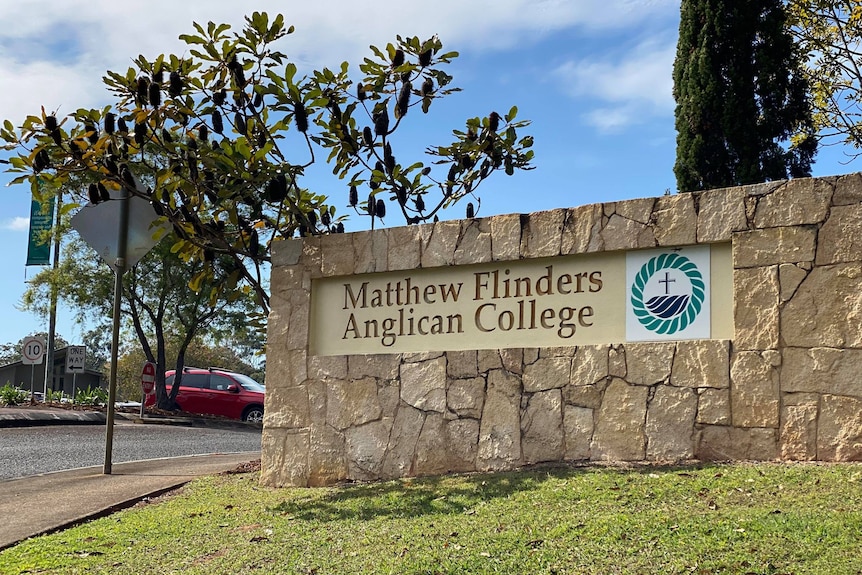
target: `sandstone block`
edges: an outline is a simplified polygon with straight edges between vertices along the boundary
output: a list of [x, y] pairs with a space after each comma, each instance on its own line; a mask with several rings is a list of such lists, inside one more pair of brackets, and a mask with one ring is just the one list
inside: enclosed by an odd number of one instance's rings
[[646, 438], [645, 429], [648, 388], [643, 386], [633, 386], [620, 379], [613, 379], [605, 391], [591, 445], [591, 453], [594, 460], [636, 461], [644, 459]]
[[829, 395], [822, 396], [818, 430], [817, 445], [818, 459], [829, 461], [862, 461], [862, 399]]
[[733, 248], [733, 262], [735, 268], [748, 268], [786, 263], [805, 262], [813, 261], [816, 252], [817, 242], [816, 230], [812, 228], [790, 227], [780, 227], [741, 232], [734, 235]]
[[273, 242], [272, 257], [272, 264], [273, 268], [285, 266], [294, 266], [298, 264], [302, 253], [303, 239], [287, 239], [286, 241]]
[[565, 456], [566, 460], [572, 461], [587, 460], [591, 459], [590, 445], [592, 440], [594, 426], [593, 417], [593, 409], [581, 407], [566, 405], [564, 409]]
[[388, 233], [377, 233], [373, 231], [363, 231], [349, 234], [353, 239], [354, 274], [359, 274], [386, 271], [388, 264]]
[[833, 196], [833, 206], [847, 205], [862, 202], [862, 174], [856, 173], [840, 176], [834, 179], [835, 185], [835, 190]]
[[781, 374], [781, 388], [783, 392], [806, 392], [848, 396], [862, 399], [862, 383], [859, 378], [862, 373], [862, 349], [810, 348], [786, 348], [783, 352], [784, 364]]
[[501, 357], [501, 350], [478, 350], [477, 355], [478, 369], [480, 373], [486, 373], [490, 370], [503, 368], [503, 365]]
[[783, 303], [790, 300], [795, 294], [799, 286], [808, 274], [808, 269], [795, 264], [781, 264], [779, 267], [779, 276], [780, 298]]
[[731, 413], [730, 392], [729, 388], [725, 389], [716, 389], [706, 388], [700, 390], [698, 397], [698, 410], [696, 423], [700, 424], [722, 426], [731, 424]]
[[499, 358], [503, 368], [512, 373], [517, 374], [522, 374], [524, 369], [524, 350], [521, 348], [508, 348], [499, 350]]
[[447, 363], [447, 375], [451, 378], [468, 378], [477, 377], [479, 373], [478, 368], [478, 354], [474, 349], [469, 351], [451, 351], [446, 353]]
[[556, 209], [549, 211], [532, 213], [521, 217], [522, 227], [520, 252], [523, 258], [552, 257], [560, 254], [561, 237], [565, 215], [565, 209]]
[[419, 226], [408, 226], [404, 227], [388, 228], [388, 244], [389, 248], [388, 259], [388, 271], [412, 270], [420, 267], [421, 257], [421, 245], [420, 236], [418, 232]]
[[583, 385], [592, 384], [604, 380], [609, 376], [608, 349], [606, 346], [582, 346], [577, 348], [572, 364], [571, 382], [575, 385]]
[[307, 374], [310, 379], [318, 380], [337, 379], [346, 379], [348, 371], [347, 366], [347, 356], [308, 356]]
[[485, 382], [484, 378], [478, 377], [468, 379], [458, 379], [449, 381], [447, 393], [447, 402], [448, 408], [460, 417], [466, 417], [478, 419], [481, 417], [485, 396]]
[[679, 387], [700, 388], [714, 388], [721, 389], [728, 388], [730, 384], [729, 375], [730, 342], [721, 340], [692, 340], [690, 341], [681, 341], [676, 344], [676, 353], [673, 359], [670, 381], [671, 385]]
[[463, 234], [455, 250], [454, 257], [454, 261], [455, 265], [464, 265], [469, 264], [484, 263], [492, 261], [492, 257], [490, 223], [485, 219], [474, 219], [465, 221]]
[[562, 396], [559, 389], [534, 393], [529, 399], [523, 416], [521, 441], [524, 461], [528, 464], [546, 461], [556, 461], [562, 459], [564, 452], [564, 436], [563, 425]]
[[261, 484], [272, 487], [307, 487], [308, 472], [309, 434], [308, 430], [295, 430], [265, 428], [262, 433], [261, 446], [262, 457], [261, 462]]
[[419, 363], [406, 363], [401, 366], [401, 399], [408, 404], [418, 409], [429, 411], [444, 412], [446, 408], [446, 360], [443, 356], [439, 358]]
[[862, 262], [862, 202], [852, 205], [834, 207], [820, 231], [815, 262], [817, 266], [847, 262]]
[[367, 355], [354, 355], [348, 356], [348, 378], [353, 379], [361, 379], [365, 377], [370, 377], [387, 380], [392, 380], [397, 379], [400, 365], [399, 356], [394, 354], [371, 354]]
[[321, 267], [323, 275], [327, 277], [332, 276], [349, 275], [354, 273], [353, 234], [330, 234], [321, 238]]
[[491, 220], [492, 248], [492, 253], [493, 261], [508, 261], [520, 259], [521, 229], [521, 218], [519, 214], [508, 214], [504, 215], [494, 216]]
[[783, 405], [781, 411], [780, 444], [780, 452], [782, 460], [812, 461], [817, 458], [817, 424], [818, 408], [817, 399], [808, 402], [794, 405]]
[[307, 427], [311, 421], [311, 417], [308, 394], [305, 386], [296, 386], [294, 387], [269, 388], [265, 396], [264, 419], [265, 426], [271, 428], [277, 428], [294, 429]]
[[785, 345], [793, 347], [813, 347], [858, 348], [862, 347], [862, 299], [862, 263], [847, 263], [814, 268], [800, 285], [792, 299], [785, 304], [780, 317], [781, 332]]
[[606, 251], [655, 247], [656, 243], [653, 230], [649, 228], [647, 224], [627, 218], [616, 213], [611, 215], [607, 223], [600, 233], [601, 241]]
[[570, 382], [572, 359], [564, 357], [541, 358], [533, 363], [525, 367], [523, 377], [524, 392], [532, 392], [564, 387]]
[[425, 419], [425, 414], [421, 411], [401, 403], [394, 420], [385, 455], [381, 474], [382, 478], [395, 478], [408, 476], [413, 474], [413, 463], [417, 444]]
[[366, 378], [359, 380], [339, 380], [326, 382], [327, 396], [327, 424], [338, 430], [342, 430], [376, 420], [381, 417], [381, 407], [378, 400], [377, 380], [371, 378]]
[[769, 228], [781, 226], [794, 226], [819, 223], [823, 221], [829, 208], [832, 196], [832, 186], [830, 182], [818, 179], [793, 179], [787, 181], [785, 185], [770, 193], [761, 197], [758, 202], [754, 220], [755, 226], [759, 228]]
[[733, 355], [731, 367], [731, 400], [732, 422], [735, 427], [779, 428], [779, 371], [765, 354], [754, 352], [740, 352]]
[[776, 459], [779, 453], [778, 448], [777, 429], [765, 428], [744, 428], [713, 426], [706, 426], [699, 432], [695, 454], [696, 458], [708, 461], [747, 460], [767, 461]]
[[647, 439], [646, 459], [662, 461], [669, 460], [675, 461], [692, 459], [694, 451], [694, 425], [698, 402], [697, 394], [694, 389], [678, 388], [659, 384], [655, 390], [655, 394], [648, 407], [645, 431]]
[[652, 385], [669, 381], [673, 363], [676, 344], [672, 343], [633, 343], [625, 344], [627, 371], [625, 378], [628, 383], [639, 385]]
[[348, 470], [346, 456], [346, 451], [344, 435], [325, 425], [314, 425], [310, 431], [310, 450], [308, 460], [308, 476], [307, 485], [311, 487], [331, 485], [347, 479]]
[[741, 188], [730, 188], [704, 192], [699, 195], [700, 210], [697, 215], [697, 240], [701, 243], [711, 243], [722, 242], [730, 240], [733, 232], [746, 229], [747, 225], [745, 209]]
[[600, 235], [603, 222], [603, 212], [601, 204], [592, 204], [567, 210], [562, 233], [560, 250], [562, 254], [575, 254], [601, 251], [603, 247]]
[[779, 323], [779, 289], [777, 267], [763, 267], [762, 268], [740, 269], [734, 270], [734, 304], [735, 334], [734, 344], [737, 350], [752, 350], [776, 349], [778, 345]]
[[682, 246], [696, 243], [697, 221], [694, 203], [694, 198], [692, 194], [678, 194], [670, 196], [666, 196], [658, 199], [655, 214], [655, 237], [659, 246]]
[[488, 389], [480, 427], [477, 457], [477, 469], [481, 471], [512, 469], [521, 462], [520, 409], [521, 398], [520, 382], [517, 378], [501, 370], [493, 370], [488, 373]]
[[373, 480], [380, 477], [389, 437], [392, 421], [381, 420], [368, 423], [362, 426], [349, 428], [345, 431], [348, 471], [349, 479], [368, 480]]
[[478, 419], [460, 419], [447, 422], [447, 433], [448, 441], [447, 445], [449, 470], [453, 472], [464, 472], [475, 471], [478, 448], [478, 442], [480, 423]]
[[422, 237], [421, 264], [422, 268], [445, 266], [450, 266], [454, 264], [454, 254], [460, 238], [461, 230], [461, 221], [441, 221], [428, 226], [422, 226], [419, 231]]
[[567, 386], [562, 390], [565, 403], [581, 407], [592, 409], [598, 409], [601, 405], [604, 390], [606, 386], [604, 381], [599, 385], [594, 384], [588, 385], [579, 385], [571, 384]]

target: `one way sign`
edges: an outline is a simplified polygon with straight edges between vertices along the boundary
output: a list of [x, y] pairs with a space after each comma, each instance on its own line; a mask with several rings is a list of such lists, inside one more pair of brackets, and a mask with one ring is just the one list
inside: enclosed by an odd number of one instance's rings
[[66, 351], [66, 373], [84, 373], [85, 369], [85, 346], [69, 346]]

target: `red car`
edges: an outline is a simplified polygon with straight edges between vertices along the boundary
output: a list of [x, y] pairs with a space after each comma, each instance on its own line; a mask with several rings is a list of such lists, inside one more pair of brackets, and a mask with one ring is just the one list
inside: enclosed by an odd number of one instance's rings
[[[176, 401], [182, 411], [190, 413], [212, 415], [252, 422], [263, 422], [265, 387], [246, 375], [214, 368], [203, 369], [188, 367], [184, 368]], [[175, 370], [166, 371], [166, 387], [169, 393], [175, 377]], [[148, 395], [145, 405], [152, 405], [155, 400], [155, 395]]]

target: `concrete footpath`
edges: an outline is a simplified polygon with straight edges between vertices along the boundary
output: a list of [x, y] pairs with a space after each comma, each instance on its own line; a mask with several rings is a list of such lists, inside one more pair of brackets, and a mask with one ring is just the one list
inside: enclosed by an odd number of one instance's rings
[[[113, 464], [111, 475], [103, 475], [103, 466], [97, 466], [0, 481], [0, 551], [29, 537], [51, 532], [128, 507], [145, 498], [179, 487], [197, 477], [232, 470], [243, 464], [259, 459], [261, 454], [257, 452], [206, 455], [160, 459]], [[0, 427], [48, 424], [104, 424], [104, 415], [60, 410], [0, 409]], [[178, 425], [178, 420], [173, 417], [170, 423]]]

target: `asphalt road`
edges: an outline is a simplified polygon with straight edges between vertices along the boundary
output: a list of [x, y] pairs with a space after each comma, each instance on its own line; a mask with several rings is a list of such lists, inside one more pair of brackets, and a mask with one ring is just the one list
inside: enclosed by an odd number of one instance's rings
[[[49, 472], [105, 464], [105, 425], [78, 425], [11, 428], [0, 428], [0, 479], [9, 479]], [[149, 459], [215, 453], [228, 453], [260, 450], [261, 433], [260, 429], [215, 429], [160, 425], [145, 425], [117, 422], [114, 427], [112, 463]]]

